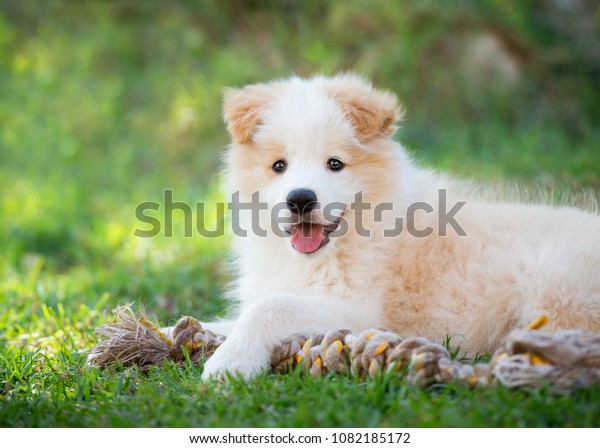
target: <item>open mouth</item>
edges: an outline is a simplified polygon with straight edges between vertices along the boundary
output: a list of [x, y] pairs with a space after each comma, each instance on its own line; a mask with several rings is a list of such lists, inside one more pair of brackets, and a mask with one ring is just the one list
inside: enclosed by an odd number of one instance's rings
[[325, 246], [329, 241], [329, 235], [339, 227], [341, 217], [332, 223], [325, 225], [318, 223], [307, 221], [303, 221], [292, 225], [286, 228], [286, 232], [291, 235], [291, 244], [294, 249], [301, 253], [312, 253]]

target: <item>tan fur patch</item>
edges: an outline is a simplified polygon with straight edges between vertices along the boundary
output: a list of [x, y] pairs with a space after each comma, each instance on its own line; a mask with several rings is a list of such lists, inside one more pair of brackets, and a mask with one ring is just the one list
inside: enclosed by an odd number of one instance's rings
[[229, 88], [225, 90], [224, 105], [224, 118], [230, 133], [235, 143], [242, 144], [250, 142], [255, 131], [260, 122], [261, 116], [261, 111], [274, 99], [274, 89], [270, 86], [263, 84], [258, 84], [239, 89]]
[[332, 96], [344, 111], [356, 131], [359, 141], [365, 142], [376, 136], [387, 137], [393, 135], [397, 129], [395, 124], [403, 118], [403, 113], [397, 103], [396, 96], [389, 92], [374, 89], [369, 83], [357, 76], [337, 77], [334, 82], [329, 82], [325, 87], [326, 92]]

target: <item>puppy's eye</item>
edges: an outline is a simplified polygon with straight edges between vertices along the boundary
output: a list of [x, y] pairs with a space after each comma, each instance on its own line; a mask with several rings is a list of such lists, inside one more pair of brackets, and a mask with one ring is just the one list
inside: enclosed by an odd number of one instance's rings
[[330, 170], [335, 171], [339, 171], [344, 168], [344, 163], [339, 160], [335, 158], [333, 158], [328, 160], [327, 164]]
[[286, 162], [282, 160], [278, 160], [273, 164], [272, 169], [277, 173], [282, 173], [286, 170], [287, 166], [287, 164]]

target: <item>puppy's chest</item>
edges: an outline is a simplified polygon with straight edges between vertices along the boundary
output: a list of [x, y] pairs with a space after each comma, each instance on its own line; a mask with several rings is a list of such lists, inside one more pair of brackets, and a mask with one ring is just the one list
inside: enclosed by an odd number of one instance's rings
[[384, 286], [377, 282], [377, 269], [367, 264], [341, 263], [335, 260], [327, 260], [320, 263], [297, 263], [291, 262], [261, 266], [257, 265], [244, 277], [240, 278], [240, 282], [245, 286], [245, 291], [255, 291], [259, 296], [283, 293], [302, 295], [323, 295], [345, 299], [351, 299], [372, 300], [383, 296]]

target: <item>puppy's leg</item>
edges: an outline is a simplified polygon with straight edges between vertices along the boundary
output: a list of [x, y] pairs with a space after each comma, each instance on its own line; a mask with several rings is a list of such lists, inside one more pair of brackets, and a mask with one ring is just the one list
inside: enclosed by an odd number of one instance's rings
[[379, 310], [371, 304], [358, 303], [318, 296], [299, 296], [283, 294], [266, 298], [250, 306], [240, 315], [230, 335], [205, 364], [202, 378], [206, 380], [212, 377], [223, 378], [224, 373], [239, 374], [246, 378], [251, 378], [270, 365], [271, 354], [274, 348], [286, 338], [294, 334], [309, 334], [315, 331], [327, 330], [336, 327], [344, 327], [355, 331], [363, 328], [381, 325], [381, 318]]

